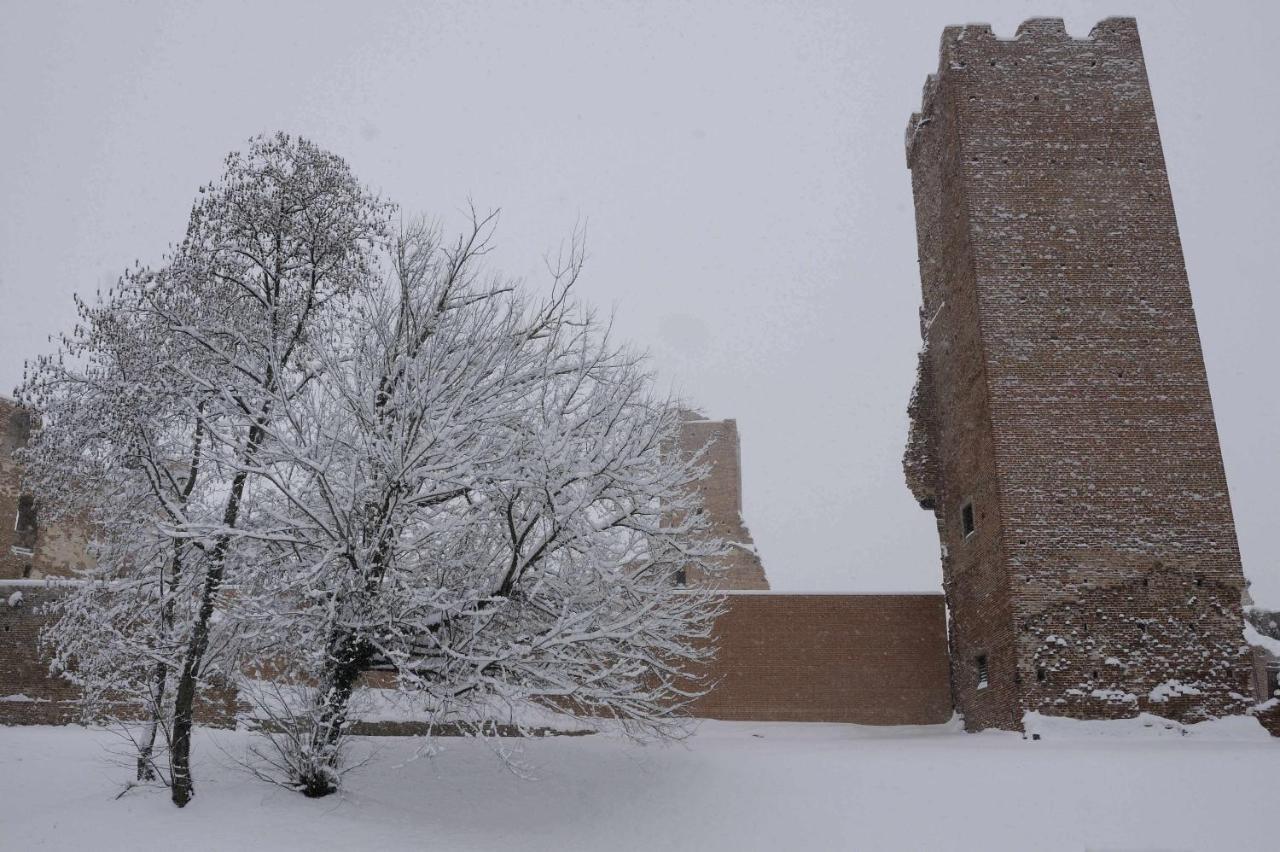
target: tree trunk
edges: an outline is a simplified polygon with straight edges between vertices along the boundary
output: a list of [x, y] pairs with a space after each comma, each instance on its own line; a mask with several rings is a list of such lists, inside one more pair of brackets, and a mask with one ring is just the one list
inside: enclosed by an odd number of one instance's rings
[[332, 662], [321, 686], [319, 716], [311, 737], [311, 754], [316, 756], [312, 765], [302, 765], [299, 780], [302, 791], [306, 796], [315, 798], [331, 794], [337, 790], [338, 747], [346, 724], [350, 700], [356, 681], [367, 666], [373, 651], [369, 643], [357, 638], [348, 631], [341, 631], [331, 640], [329, 658]]
[[219, 546], [218, 558], [207, 569], [201, 605], [176, 691], [171, 756], [171, 765], [173, 778], [172, 799], [175, 805], [182, 808], [194, 795], [189, 763], [194, 701], [200, 668], [209, 641], [209, 629], [214, 599], [221, 585], [225, 548]]
[[[167, 687], [168, 665], [162, 661], [156, 663], [151, 715], [143, 742], [140, 747], [137, 762], [137, 781], [153, 781], [156, 776], [153, 760], [154, 744], [163, 711], [164, 698]], [[161, 611], [162, 634], [167, 641], [172, 626], [175, 603], [174, 596], [182, 569], [181, 542], [175, 540], [173, 558], [170, 564], [170, 574], [167, 593]], [[195, 457], [183, 496], [183, 502], [191, 493], [199, 457], [199, 438], [197, 437]]]
[[[189, 764], [190, 743], [193, 721], [193, 708], [198, 678], [204, 654], [208, 647], [210, 623], [213, 612], [215, 599], [222, 582], [227, 551], [230, 545], [230, 535], [222, 534], [211, 553], [205, 575], [201, 604], [196, 618], [175, 697], [171, 764], [173, 779], [172, 801], [179, 807], [183, 807], [194, 794]], [[248, 472], [241, 470], [234, 477], [222, 524], [228, 529], [235, 528]], [[262, 437], [262, 427], [255, 425], [250, 434], [246, 457], [252, 458]]]
[[139, 747], [137, 762], [137, 781], [153, 781], [156, 777], [153, 761], [154, 744], [159, 725], [167, 683], [167, 665], [160, 661], [156, 666], [154, 675], [155, 683], [150, 717], [143, 740]]

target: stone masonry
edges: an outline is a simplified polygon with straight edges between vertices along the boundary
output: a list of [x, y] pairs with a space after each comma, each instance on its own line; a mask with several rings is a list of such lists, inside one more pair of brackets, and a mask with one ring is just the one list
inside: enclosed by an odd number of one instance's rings
[[920, 375], [910, 408], [912, 426], [904, 466], [912, 494], [937, 517], [949, 612], [954, 697], [970, 728], [1019, 728], [1024, 711], [1090, 717], [1130, 716], [1144, 710], [1189, 721], [1247, 708], [1250, 659], [1241, 639], [1242, 570], [1207, 380], [1153, 105], [1135, 20], [1114, 17], [1098, 24], [1086, 39], [1071, 38], [1058, 18], [1026, 21], [1013, 39], [998, 39], [987, 26], [950, 27], [943, 33], [939, 70], [926, 81], [921, 109], [908, 123], [906, 145], [914, 192], [922, 286]]

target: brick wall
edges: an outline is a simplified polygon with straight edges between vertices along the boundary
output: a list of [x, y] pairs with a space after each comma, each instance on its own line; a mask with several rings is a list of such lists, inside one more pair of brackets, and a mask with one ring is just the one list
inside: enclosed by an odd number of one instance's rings
[[[931, 724], [945, 722], [951, 714], [944, 608], [941, 595], [876, 595], [729, 593], [729, 608], [716, 625], [721, 652], [707, 674], [718, 686], [694, 705], [692, 714], [707, 718], [772, 721], [849, 722], [868, 724]], [[60, 591], [37, 582], [0, 584], [0, 724], [63, 724], [77, 719], [76, 690], [64, 680], [51, 677], [37, 649], [38, 632], [45, 619], [40, 608]], [[196, 713], [202, 724], [224, 725], [233, 723], [237, 700], [230, 690], [210, 690]], [[20, 590], [22, 606], [8, 606], [7, 597]], [[376, 674], [368, 682], [385, 688], [394, 684]]]
[[[914, 422], [904, 468], [914, 495], [937, 514], [951, 622], [955, 695], [970, 727], [1017, 727], [1026, 709], [1089, 716], [1131, 715], [1142, 708], [1187, 719], [1243, 709], [1250, 666], [1240, 647], [1242, 572], [1203, 360], [1136, 22], [1119, 17], [1101, 22], [1087, 39], [1072, 39], [1057, 19], [1028, 20], [1013, 39], [996, 39], [988, 26], [949, 27], [943, 34], [939, 71], [926, 82], [922, 107], [907, 126], [907, 153], [915, 197], [923, 298], [920, 384], [911, 405]], [[964, 530], [964, 505], [972, 503], [974, 531]], [[1161, 702], [1162, 690], [1179, 692], [1173, 681], [1191, 689]], [[987, 683], [979, 685], [979, 660], [986, 660]]]
[[[43, 608], [63, 592], [58, 586], [36, 581], [10, 581], [0, 582], [0, 725], [63, 724], [82, 719], [77, 704], [78, 690], [65, 679], [50, 676], [48, 661], [40, 652], [38, 641], [40, 630], [49, 619]], [[236, 693], [228, 688], [211, 688], [203, 691], [195, 709], [197, 721], [202, 725], [233, 726], [237, 708]], [[119, 708], [117, 712], [126, 717], [131, 713], [129, 708]]]
[[[0, 580], [70, 575], [74, 569], [88, 565], [86, 524], [65, 520], [53, 522], [40, 518], [38, 495], [29, 494], [22, 488], [21, 471], [14, 457], [15, 451], [26, 445], [32, 426], [29, 414], [10, 400], [0, 397]], [[22, 500], [30, 501], [31, 509], [20, 516], [19, 505]]]
[[76, 718], [77, 713], [74, 703], [79, 693], [68, 681], [49, 677], [48, 665], [38, 652], [38, 634], [45, 621], [40, 609], [59, 593], [38, 583], [8, 583], [0, 583], [0, 724], [63, 724]]
[[680, 449], [687, 456], [704, 449], [703, 461], [710, 469], [707, 477], [699, 485], [705, 511], [710, 522], [710, 534], [726, 542], [730, 548], [721, 560], [723, 571], [710, 579], [694, 569], [687, 579], [688, 585], [713, 585], [722, 589], [767, 590], [769, 586], [759, 555], [742, 517], [740, 443], [735, 419], [709, 420], [693, 412], [687, 412], [680, 433]]
[[691, 707], [695, 716], [733, 720], [844, 722], [868, 724], [935, 724], [947, 721], [952, 714], [943, 599], [938, 594], [892, 595], [729, 593], [727, 611], [715, 625], [721, 650], [709, 674], [719, 685]]

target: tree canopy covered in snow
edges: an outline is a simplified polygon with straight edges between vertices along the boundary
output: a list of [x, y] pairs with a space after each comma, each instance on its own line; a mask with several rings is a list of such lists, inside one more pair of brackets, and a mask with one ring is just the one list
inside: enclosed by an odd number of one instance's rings
[[425, 223], [391, 228], [392, 207], [361, 186], [341, 159], [305, 141], [276, 134], [228, 157], [223, 178], [201, 189], [183, 241], [155, 268], [138, 266], [103, 296], [79, 302], [80, 320], [53, 355], [30, 364], [20, 397], [42, 420], [23, 458], [45, 512], [85, 517], [92, 530], [94, 565], [61, 602], [45, 637], [58, 670], [82, 686], [89, 716], [148, 721], [138, 739], [138, 776], [168, 780], [179, 806], [191, 797], [190, 746], [196, 700], [213, 684], [234, 684], [269, 716], [266, 773], [313, 796], [336, 790], [352, 694], [364, 673], [377, 670], [441, 722], [482, 727], [494, 707], [526, 704], [616, 719], [636, 738], [679, 734], [683, 706], [701, 691], [692, 666], [712, 652], [709, 630], [722, 602], [712, 592], [680, 590], [672, 579], [694, 565], [712, 571], [721, 544], [708, 536], [693, 486], [704, 469], [677, 451], [678, 407], [657, 393], [640, 357], [609, 339], [608, 329], [571, 296], [584, 259], [576, 238], [551, 267], [549, 285], [536, 293], [485, 269], [496, 217], [474, 215], [471, 229], [453, 241]]

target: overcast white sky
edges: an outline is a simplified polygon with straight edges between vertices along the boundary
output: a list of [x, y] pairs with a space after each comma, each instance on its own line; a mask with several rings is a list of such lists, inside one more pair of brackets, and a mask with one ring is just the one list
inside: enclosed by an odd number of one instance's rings
[[46, 335], [74, 321], [71, 296], [111, 281], [136, 258], [153, 263], [181, 235], [196, 187], [220, 174], [222, 156], [252, 135], [279, 129], [309, 137], [347, 158], [362, 179], [406, 207], [456, 225], [468, 200], [503, 210], [496, 265], [535, 284], [543, 281], [542, 257], [585, 220], [590, 257], [580, 295], [616, 315], [619, 335], [650, 350], [659, 376], [714, 417], [737, 417], [743, 444], [745, 512], [774, 588], [786, 590], [937, 590], [941, 574], [932, 517], [914, 506], [899, 472], [907, 399], [914, 378], [919, 290], [910, 185], [901, 139], [946, 24], [986, 21], [1007, 37], [1026, 16], [1059, 14], [1078, 37], [1107, 15], [1132, 14], [1139, 19], [1193, 289], [1246, 569], [1259, 601], [1280, 607], [1274, 490], [1280, 479], [1275, 195], [1280, 187], [1280, 104], [1274, 46], [1280, 3], [1105, 2], [757, 3], [238, 3], [30, 3], [0, 0], [0, 393], [19, 382], [23, 359], [47, 348]]

